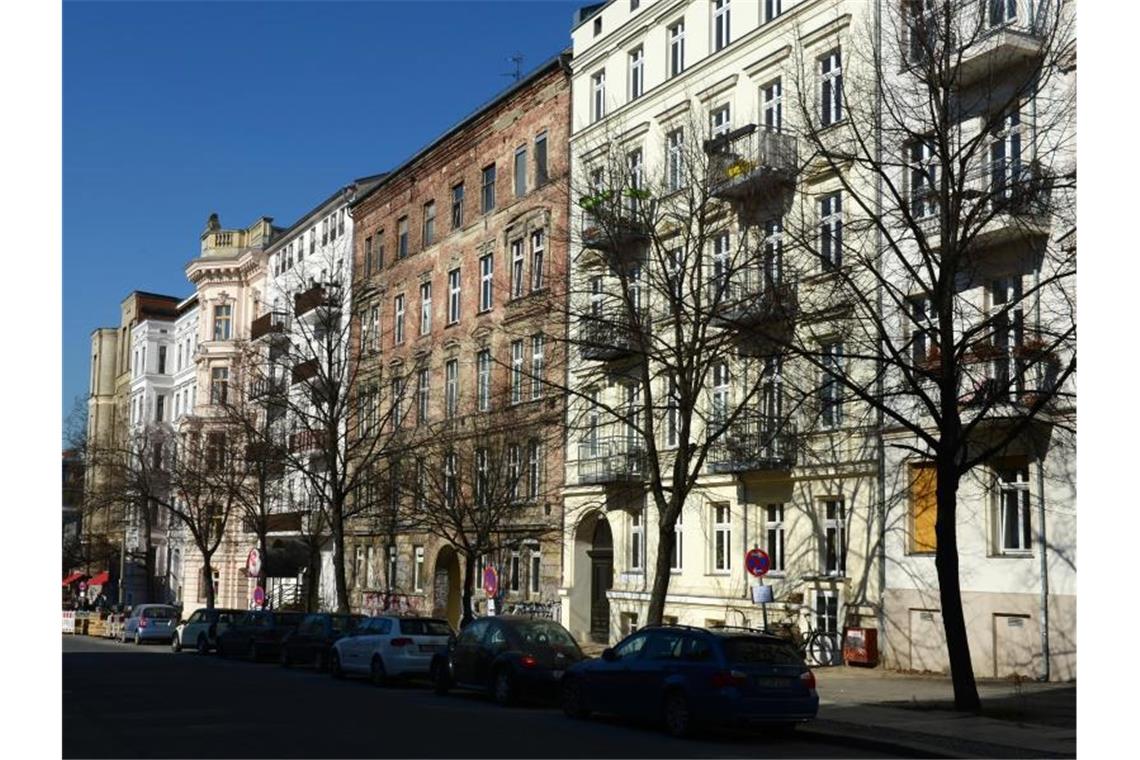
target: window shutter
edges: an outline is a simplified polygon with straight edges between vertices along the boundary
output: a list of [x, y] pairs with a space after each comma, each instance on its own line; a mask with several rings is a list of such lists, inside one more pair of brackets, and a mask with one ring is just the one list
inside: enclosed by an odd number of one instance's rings
[[935, 527], [937, 516], [936, 490], [937, 480], [936, 468], [933, 463], [910, 464], [910, 506], [912, 525], [911, 551], [918, 553], [935, 551], [937, 546]]

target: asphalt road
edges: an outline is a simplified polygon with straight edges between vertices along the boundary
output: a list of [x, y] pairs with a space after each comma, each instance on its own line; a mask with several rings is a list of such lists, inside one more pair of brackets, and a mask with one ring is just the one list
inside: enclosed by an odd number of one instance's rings
[[653, 726], [606, 718], [574, 722], [552, 707], [502, 708], [475, 694], [435, 695], [424, 683], [377, 688], [360, 679], [340, 681], [309, 669], [171, 653], [165, 645], [135, 647], [97, 638], [63, 637], [63, 757], [599, 757], [880, 757], [884, 755], [798, 735], [777, 741], [757, 734], [718, 734], [682, 741], [670, 738]]

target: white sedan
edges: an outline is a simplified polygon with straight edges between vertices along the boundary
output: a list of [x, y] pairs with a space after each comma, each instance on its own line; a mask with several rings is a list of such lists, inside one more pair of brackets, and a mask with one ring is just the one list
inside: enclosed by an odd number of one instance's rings
[[382, 685], [389, 677], [428, 676], [433, 655], [446, 650], [453, 631], [445, 620], [413, 617], [379, 616], [369, 618], [351, 634], [336, 641], [331, 655], [330, 670], [333, 677], [342, 677], [346, 674], [368, 675], [375, 685]]

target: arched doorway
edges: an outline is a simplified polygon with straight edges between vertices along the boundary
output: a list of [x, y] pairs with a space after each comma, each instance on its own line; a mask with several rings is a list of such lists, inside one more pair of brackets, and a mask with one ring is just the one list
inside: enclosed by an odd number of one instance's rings
[[461, 580], [458, 554], [453, 547], [444, 546], [437, 555], [433, 578], [432, 616], [445, 618], [454, 628], [458, 628], [461, 615]]
[[613, 582], [613, 546], [612, 533], [607, 520], [600, 516], [596, 521], [591, 542], [591, 547], [587, 552], [590, 562], [590, 636], [593, 641], [601, 643], [609, 643], [610, 633], [610, 614], [607, 593]]

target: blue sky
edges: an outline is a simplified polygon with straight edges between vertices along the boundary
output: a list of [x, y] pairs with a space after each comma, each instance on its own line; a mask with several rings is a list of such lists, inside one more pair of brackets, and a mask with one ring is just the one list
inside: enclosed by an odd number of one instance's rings
[[263, 214], [285, 226], [351, 179], [393, 167], [512, 82], [510, 55], [522, 53], [524, 73], [568, 46], [573, 10], [586, 2], [405, 2], [124, 3], [64, 2], [63, 24], [63, 416], [88, 389], [90, 332], [97, 327], [118, 324], [120, 300], [136, 289], [181, 296], [191, 294], [183, 266], [197, 254], [198, 237], [210, 212], [218, 212], [225, 226], [245, 226]]

